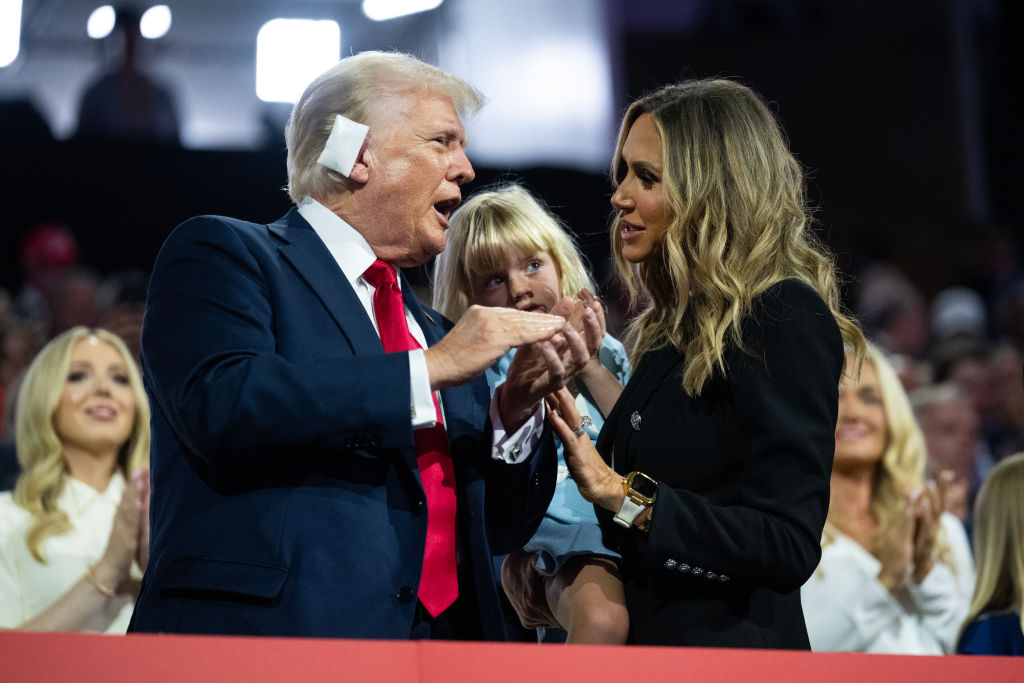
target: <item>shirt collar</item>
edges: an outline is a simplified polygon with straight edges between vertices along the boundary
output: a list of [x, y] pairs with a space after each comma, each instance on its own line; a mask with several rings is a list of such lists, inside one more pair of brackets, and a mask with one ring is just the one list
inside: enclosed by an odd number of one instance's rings
[[91, 486], [82, 481], [70, 476], [65, 476], [65, 490], [62, 497], [68, 503], [60, 506], [73, 516], [79, 513], [95, 501], [102, 500], [116, 508], [119, 503], [126, 486], [125, 478], [118, 468], [114, 473], [104, 492], [98, 491]]
[[[308, 196], [299, 203], [297, 210], [310, 225], [327, 248], [352, 286], [355, 287], [365, 271], [377, 258], [364, 236], [336, 214], [314, 199]], [[397, 278], [400, 286], [401, 278]]]

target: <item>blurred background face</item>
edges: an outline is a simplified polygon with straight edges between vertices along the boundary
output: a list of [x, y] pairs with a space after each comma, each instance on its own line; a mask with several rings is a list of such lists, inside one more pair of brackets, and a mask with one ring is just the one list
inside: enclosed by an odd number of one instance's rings
[[880, 459], [888, 441], [888, 428], [877, 371], [871, 361], [864, 361], [858, 380], [846, 380], [840, 385], [838, 418], [835, 435], [835, 454], [834, 469], [847, 470], [876, 464]]
[[130, 438], [135, 416], [135, 402], [125, 361], [114, 346], [95, 337], [87, 337], [77, 342], [72, 350], [67, 378], [54, 417], [54, 426], [65, 447], [97, 454], [117, 450]]
[[945, 469], [953, 470], [959, 478], [969, 482], [973, 473], [977, 451], [980, 426], [978, 417], [971, 404], [965, 400], [946, 403], [938, 403], [921, 407], [917, 412], [917, 418], [925, 438], [928, 455], [929, 471], [936, 472]]

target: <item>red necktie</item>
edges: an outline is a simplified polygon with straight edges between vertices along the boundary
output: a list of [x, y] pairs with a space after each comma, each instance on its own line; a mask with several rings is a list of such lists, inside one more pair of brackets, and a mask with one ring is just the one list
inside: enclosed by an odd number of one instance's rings
[[[414, 430], [415, 450], [427, 503], [427, 535], [418, 598], [430, 614], [436, 617], [454, 602], [458, 595], [456, 560], [456, 501], [454, 472], [447, 436], [443, 425], [441, 412], [435, 394], [434, 403], [438, 421], [434, 427]], [[422, 348], [409, 331], [402, 294], [397, 284], [395, 269], [390, 265], [378, 259], [363, 273], [366, 280], [374, 286], [373, 307], [381, 340], [387, 354]]]

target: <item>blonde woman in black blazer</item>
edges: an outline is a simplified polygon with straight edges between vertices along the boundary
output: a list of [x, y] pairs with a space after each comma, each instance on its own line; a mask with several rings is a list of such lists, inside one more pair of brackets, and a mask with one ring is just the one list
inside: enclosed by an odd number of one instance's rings
[[580, 420], [566, 392], [551, 396], [552, 422], [567, 446], [566, 459], [584, 497], [596, 504], [606, 540], [621, 552], [632, 644], [809, 649], [798, 589], [818, 564], [821, 532], [827, 513], [839, 382], [844, 363], [844, 341], [855, 349], [856, 363], [863, 356], [864, 340], [858, 326], [841, 312], [832, 260], [808, 226], [802, 171], [763, 100], [747, 87], [728, 80], [701, 80], [667, 86], [633, 103], [625, 114], [612, 167], [616, 216], [612, 231], [613, 254], [628, 290], [642, 309], [630, 325], [635, 372], [605, 424], [595, 450], [587, 438], [573, 436]]

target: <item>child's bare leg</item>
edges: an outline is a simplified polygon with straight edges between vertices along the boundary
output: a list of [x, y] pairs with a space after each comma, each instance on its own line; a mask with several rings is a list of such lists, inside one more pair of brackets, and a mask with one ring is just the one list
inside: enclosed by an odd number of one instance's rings
[[625, 605], [624, 592], [617, 564], [612, 558], [597, 556], [581, 556], [569, 560], [556, 575], [549, 579], [546, 586], [546, 596], [551, 610], [568, 634], [566, 644], [625, 644], [629, 629], [629, 617]]

